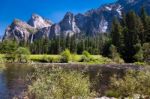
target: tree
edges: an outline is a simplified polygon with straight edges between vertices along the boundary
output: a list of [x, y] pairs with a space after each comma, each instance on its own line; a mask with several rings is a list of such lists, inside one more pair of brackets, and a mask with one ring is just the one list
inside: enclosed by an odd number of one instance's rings
[[124, 46], [125, 44], [124, 50], [125, 50], [124, 54], [124, 58], [126, 62], [133, 62], [134, 60], [134, 56], [136, 53], [134, 46], [135, 45], [138, 43], [141, 43], [140, 36], [143, 32], [143, 26], [140, 19], [135, 13], [136, 12], [130, 11], [126, 16], [126, 27], [127, 27], [125, 31], [124, 32]]
[[11, 54], [17, 49], [18, 45], [16, 42], [17, 41], [12, 41], [6, 40], [2, 42], [0, 48], [0, 53], [5, 54]]
[[19, 62], [28, 62], [29, 58], [30, 52], [27, 48], [21, 47], [19, 47], [14, 53], [15, 59]]
[[142, 36], [141, 34], [141, 36], [142, 40], [141, 38], [142, 42], [142, 43], [149, 42], [150, 40], [150, 18], [147, 14], [143, 6], [141, 10], [141, 15], [140, 16], [143, 23], [144, 28], [144, 32]]
[[115, 17], [112, 24], [111, 34], [112, 38], [111, 36], [112, 40], [112, 44], [117, 47], [118, 51], [121, 52], [123, 45], [123, 36], [122, 31], [123, 33], [122, 26], [121, 27], [120, 23], [117, 19], [116, 17]]

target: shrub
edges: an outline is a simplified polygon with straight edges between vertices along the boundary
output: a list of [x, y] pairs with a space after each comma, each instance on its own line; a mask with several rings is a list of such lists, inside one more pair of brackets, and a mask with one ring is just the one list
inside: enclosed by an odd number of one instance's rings
[[6, 62], [14, 62], [15, 61], [15, 57], [14, 53], [12, 54], [5, 54], [5, 56], [4, 57]]
[[122, 59], [117, 51], [117, 48], [113, 45], [111, 45], [109, 49], [110, 53], [110, 55], [109, 55], [112, 60], [117, 63], [124, 63], [124, 60]]
[[89, 52], [85, 51], [83, 51], [81, 61], [79, 62], [90, 62], [91, 60], [91, 54]]
[[61, 62], [66, 63], [68, 63], [71, 59], [71, 54], [69, 50], [67, 49], [61, 53]]
[[[54, 69], [54, 68], [48, 71], [43, 70], [39, 69], [38, 68], [32, 77], [35, 79], [35, 78], [37, 79], [31, 82], [33, 83], [29, 86], [28, 93], [30, 94], [29, 97], [34, 97], [36, 99], [71, 99], [73, 96], [76, 99], [78, 98], [87, 99], [88, 95], [90, 94], [89, 85], [89, 79], [86, 77], [81, 73], [73, 71], [68, 71], [61, 69]], [[31, 77], [30, 79], [32, 79]]]
[[56, 57], [50, 56], [52, 57], [47, 57], [47, 62], [54, 63], [59, 63], [60, 61], [60, 57]]
[[116, 91], [110, 90], [109, 90], [105, 92], [105, 95], [108, 97], [114, 97], [118, 98], [119, 96], [119, 95]]
[[144, 62], [134, 62], [135, 65], [144, 66], [148, 65]]
[[28, 62], [30, 53], [29, 49], [23, 47], [19, 47], [14, 53], [15, 59], [19, 62]]
[[81, 60], [81, 56], [76, 54], [72, 54], [71, 56], [72, 58], [72, 62], [79, 62]]
[[119, 78], [115, 76], [111, 78], [111, 90], [119, 94], [119, 96], [123, 97], [127, 97], [128, 96], [132, 97], [136, 94], [139, 94], [141, 96], [150, 96], [150, 72], [148, 71], [130, 71], [128, 72], [127, 72], [123, 78]]
[[150, 43], [144, 43], [143, 46], [143, 53], [144, 61], [148, 62], [150, 65]]
[[136, 54], [134, 56], [135, 60], [138, 61], [143, 61], [144, 58], [143, 54], [143, 50], [141, 44], [136, 44], [134, 47], [136, 51]]

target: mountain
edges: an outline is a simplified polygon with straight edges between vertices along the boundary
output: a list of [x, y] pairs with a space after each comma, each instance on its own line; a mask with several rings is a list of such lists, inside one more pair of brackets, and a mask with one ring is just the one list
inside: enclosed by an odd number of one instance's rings
[[16, 39], [17, 41], [26, 40], [24, 41], [30, 40], [31, 42], [38, 39], [45, 38], [49, 38], [49, 39], [55, 36], [71, 36], [75, 34], [84, 35], [82, 34], [87, 35], [96, 36], [97, 34], [102, 33], [109, 32], [110, 30], [112, 21], [114, 17], [117, 17], [118, 19], [122, 18], [122, 13], [126, 13], [131, 10], [133, 10], [138, 14], [140, 13], [141, 7], [144, 7], [148, 13], [149, 15], [150, 13], [150, 0], [118, 0], [117, 2], [109, 4], [102, 5], [102, 6], [96, 9], [94, 9], [90, 10], [83, 14], [80, 13], [76, 15], [70, 12], [67, 12], [63, 19], [58, 23], [54, 23], [54, 25], [51, 21], [47, 20], [36, 14], [33, 14], [27, 23], [25, 22], [21, 22], [19, 19], [19, 24], [14, 24], [16, 20], [6, 29], [5, 34], [3, 38], [3, 40], [8, 39]]
[[29, 25], [25, 22], [22, 21], [18, 19], [15, 19], [10, 26], [9, 25], [5, 31], [5, 33], [3, 39], [4, 40], [8, 39], [9, 40], [17, 40], [18, 42], [23, 41], [28, 41], [30, 36], [30, 34], [31, 34], [37, 31], [36, 29]]
[[34, 28], [38, 28], [41, 29], [39, 28], [50, 27], [53, 23], [51, 21], [47, 20], [36, 14], [33, 14], [30, 19], [29, 18], [28, 24], [34, 27]]

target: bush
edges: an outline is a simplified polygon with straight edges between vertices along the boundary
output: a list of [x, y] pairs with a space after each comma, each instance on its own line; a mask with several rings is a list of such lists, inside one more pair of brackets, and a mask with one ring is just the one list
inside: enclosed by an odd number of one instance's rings
[[14, 52], [15, 60], [17, 60], [17, 62], [28, 62], [30, 53], [29, 49], [22, 47], [20, 47]]
[[[89, 81], [89, 79], [82, 74], [78, 72], [72, 71], [68, 71], [61, 69], [54, 69], [54, 68], [48, 71], [39, 69], [38, 68], [32, 77], [35, 79], [36, 77], [36, 80], [32, 81], [32, 83], [29, 87], [28, 91], [29, 95], [29, 97], [34, 97], [36, 99], [70, 99], [73, 97], [76, 99], [80, 98], [84, 99], [88, 99], [87, 98], [90, 93], [89, 86], [90, 86]], [[30, 79], [32, 79], [31, 77]]]
[[136, 51], [136, 55], [135, 53], [134, 57], [136, 61], [141, 61], [139, 62], [143, 61], [144, 57], [143, 54], [143, 50], [141, 44], [136, 44], [134, 47]]
[[4, 57], [6, 62], [14, 62], [15, 61], [15, 57], [14, 53], [12, 54], [5, 54], [5, 56]]
[[117, 48], [113, 45], [111, 45], [109, 49], [110, 53], [110, 55], [109, 55], [112, 60], [117, 63], [124, 63], [124, 60], [122, 59], [117, 51]]
[[79, 62], [90, 62], [91, 60], [91, 54], [89, 52], [85, 51], [83, 51], [81, 61]]
[[144, 66], [148, 65], [144, 62], [134, 62], [135, 65]]
[[144, 61], [150, 64], [150, 43], [144, 43], [143, 46], [143, 53]]
[[61, 53], [61, 62], [66, 63], [68, 63], [71, 59], [71, 54], [69, 50], [67, 49]]
[[52, 63], [59, 63], [60, 61], [60, 57], [56, 57], [50, 56], [52, 57], [47, 57], [46, 61], [47, 59], [47, 62]]
[[72, 62], [79, 62], [81, 60], [81, 56], [76, 54], [72, 54], [71, 56], [72, 58]]
[[123, 78], [119, 78], [115, 76], [111, 78], [111, 90], [115, 92], [116, 93], [118, 93], [120, 97], [125, 97], [129, 96], [132, 97], [136, 94], [139, 94], [141, 96], [150, 96], [150, 72], [148, 71], [131, 71], [127, 72]]
[[115, 91], [111, 90], [109, 90], [105, 92], [105, 95], [108, 97], [114, 97], [119, 98], [119, 94]]
[[60, 61], [60, 56], [58, 55], [30, 55], [30, 60], [35, 61], [33, 62], [38, 62], [51, 63], [59, 63]]

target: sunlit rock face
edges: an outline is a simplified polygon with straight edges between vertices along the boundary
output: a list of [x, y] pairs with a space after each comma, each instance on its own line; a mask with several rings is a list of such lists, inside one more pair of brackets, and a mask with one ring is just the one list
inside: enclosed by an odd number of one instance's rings
[[51, 21], [44, 18], [36, 14], [33, 14], [27, 23], [19, 20], [16, 20], [6, 29], [5, 34], [3, 38], [3, 40], [8, 39], [14, 39], [18, 41], [28, 41], [32, 42], [39, 39], [46, 38], [50, 39], [56, 36], [71, 36], [77, 34], [80, 36], [85, 35], [95, 36], [102, 33], [109, 32], [111, 28], [112, 21], [116, 16], [119, 20], [120, 19], [122, 18], [122, 14], [123, 12], [126, 13], [130, 11], [130, 10], [134, 10], [137, 14], [140, 14], [141, 8], [142, 7], [144, 7], [150, 16], [150, 0], [118, 0], [117, 2], [109, 4], [102, 5], [102, 6], [96, 9], [93, 9], [86, 12], [82, 14], [81, 13], [77, 14], [76, 15], [70, 12], [67, 12], [64, 17], [60, 22], [56, 23], [53, 24]]
[[28, 22], [28, 24], [34, 27], [35, 28], [42, 29], [40, 28], [50, 27], [53, 23], [51, 21], [47, 20], [36, 14], [33, 14]]
[[69, 12], [67, 12], [63, 19], [59, 24], [61, 28], [61, 32], [62, 32], [64, 36], [70, 35], [71, 36], [77, 33], [80, 33], [80, 30], [76, 24], [75, 17], [73, 13]]
[[15, 19], [10, 26], [9, 25], [5, 31], [5, 33], [3, 39], [4, 40], [15, 40], [19, 42], [22, 41], [28, 41], [29, 39], [30, 34], [34, 33], [35, 31], [36, 33], [36, 29], [29, 25], [27, 23], [17, 19]]

